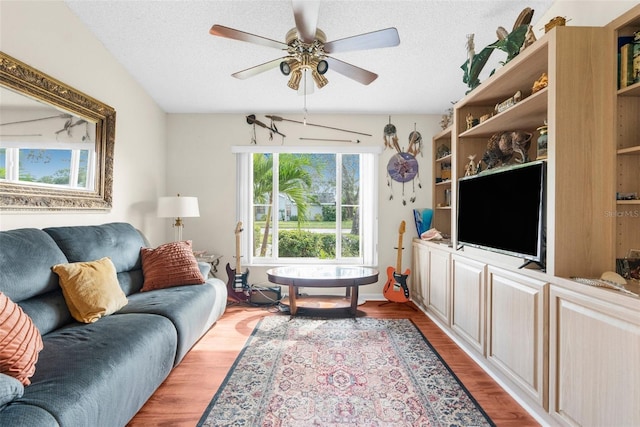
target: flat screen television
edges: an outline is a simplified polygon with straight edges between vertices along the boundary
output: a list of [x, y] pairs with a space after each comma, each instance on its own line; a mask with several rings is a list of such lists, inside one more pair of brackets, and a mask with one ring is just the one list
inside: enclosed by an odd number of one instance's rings
[[545, 264], [545, 212], [546, 162], [538, 161], [500, 168], [483, 172], [479, 175], [462, 178], [458, 181], [457, 196], [457, 245], [475, 247], [522, 258], [528, 260], [523, 266], [533, 262], [537, 264], [543, 269]]

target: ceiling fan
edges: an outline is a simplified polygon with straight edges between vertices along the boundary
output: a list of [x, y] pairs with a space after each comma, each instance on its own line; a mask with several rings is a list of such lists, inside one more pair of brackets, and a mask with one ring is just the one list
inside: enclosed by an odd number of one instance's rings
[[212, 35], [251, 43], [286, 51], [286, 56], [231, 74], [236, 78], [245, 79], [278, 67], [283, 75], [290, 76], [288, 86], [295, 90], [300, 89], [300, 84], [308, 71], [319, 90], [329, 82], [324, 75], [329, 69], [367, 86], [379, 76], [372, 72], [342, 61], [328, 55], [350, 51], [381, 48], [397, 46], [400, 42], [397, 29], [393, 27], [327, 42], [324, 32], [317, 27], [319, 1], [292, 0], [293, 12], [296, 27], [287, 32], [284, 42], [278, 41], [220, 25], [213, 25], [209, 31]]

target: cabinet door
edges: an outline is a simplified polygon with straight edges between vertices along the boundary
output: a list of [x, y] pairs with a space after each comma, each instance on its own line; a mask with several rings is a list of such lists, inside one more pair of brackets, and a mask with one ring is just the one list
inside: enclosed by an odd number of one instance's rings
[[426, 246], [418, 242], [413, 242], [413, 256], [412, 275], [410, 281], [411, 285], [410, 290], [410, 296], [413, 302], [425, 308], [427, 305], [428, 285], [428, 262], [429, 252]]
[[486, 264], [455, 255], [452, 258], [453, 267], [452, 284], [452, 310], [451, 321], [452, 329], [481, 354], [484, 355], [485, 328], [485, 274]]
[[449, 307], [450, 295], [450, 252], [429, 249], [429, 277], [427, 291], [427, 298], [428, 310], [442, 321], [446, 326], [450, 326], [450, 311]]
[[640, 426], [640, 310], [622, 307], [552, 285], [550, 289], [550, 386], [549, 411], [562, 425], [575, 426]]
[[497, 268], [488, 266], [487, 317], [487, 358], [491, 364], [504, 374], [543, 407], [547, 410], [547, 343], [545, 339], [547, 323], [547, 301], [548, 283]]

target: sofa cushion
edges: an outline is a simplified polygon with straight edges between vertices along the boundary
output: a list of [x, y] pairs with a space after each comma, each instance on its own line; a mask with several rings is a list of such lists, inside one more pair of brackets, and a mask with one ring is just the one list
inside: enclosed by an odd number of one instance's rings
[[0, 232], [0, 289], [13, 301], [17, 303], [37, 295], [58, 289], [58, 278], [51, 270], [51, 266], [61, 263], [68, 262], [64, 254], [49, 235], [41, 230], [27, 228]]
[[173, 242], [161, 245], [154, 249], [148, 248], [141, 248], [142, 264], [144, 282], [141, 291], [147, 291], [176, 286], [200, 284], [205, 281], [192, 250], [192, 241], [181, 241], [179, 242]]
[[113, 316], [129, 313], [149, 313], [161, 315], [171, 320], [178, 334], [178, 341], [175, 364], [177, 365], [196, 342], [214, 323], [222, 314], [226, 306], [227, 294], [226, 284], [217, 278], [210, 278], [202, 285], [191, 285], [175, 287], [140, 293], [129, 296], [129, 304]]
[[77, 320], [84, 323], [92, 323], [104, 316], [110, 315], [127, 304], [127, 298], [119, 285], [115, 268], [112, 262], [107, 256], [99, 260], [88, 262], [79, 262], [55, 265], [52, 270], [59, 275], [62, 291], [72, 316]]
[[140, 259], [140, 248], [146, 245], [141, 233], [128, 223], [109, 223], [95, 226], [75, 226], [46, 228], [43, 230], [52, 237], [66, 256], [69, 262], [84, 262], [96, 260], [108, 256], [112, 261], [118, 273], [141, 268]]
[[0, 372], [15, 378], [25, 385], [31, 384], [29, 378], [34, 374], [39, 353], [44, 346], [39, 332], [29, 317], [24, 313], [22, 309], [0, 291]]
[[0, 373], [0, 411], [9, 403], [22, 396], [24, 392], [24, 386], [20, 381], [13, 377]]
[[[31, 319], [42, 335], [45, 335], [50, 332], [74, 321], [59, 286], [57, 290], [22, 301], [19, 304], [23, 310]], [[51, 273], [58, 279], [57, 274]]]
[[[25, 407], [41, 408], [54, 415], [60, 426], [124, 426], [167, 377], [172, 368], [176, 349], [176, 330], [169, 320], [161, 316], [146, 314], [119, 314], [102, 318], [91, 324], [72, 323], [43, 337], [45, 349], [41, 352], [37, 371], [23, 397], [15, 400], [0, 412], [0, 425], [43, 425], [19, 423], [16, 416], [26, 414]], [[10, 419], [16, 419], [16, 424], [4, 423]]]

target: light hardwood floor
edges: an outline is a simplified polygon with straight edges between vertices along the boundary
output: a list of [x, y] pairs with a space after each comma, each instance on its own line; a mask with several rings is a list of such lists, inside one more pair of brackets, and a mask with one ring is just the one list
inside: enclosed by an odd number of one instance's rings
[[[275, 308], [258, 308], [235, 305], [228, 307], [225, 313], [212, 329], [198, 342], [129, 424], [130, 427], [151, 426], [192, 427], [196, 425], [259, 320], [265, 316], [275, 314]], [[535, 426], [540, 425], [460, 349], [422, 312], [401, 304], [380, 305], [381, 301], [370, 301], [358, 307], [359, 314], [377, 318], [409, 318], [414, 322], [494, 422], [499, 426]]]

